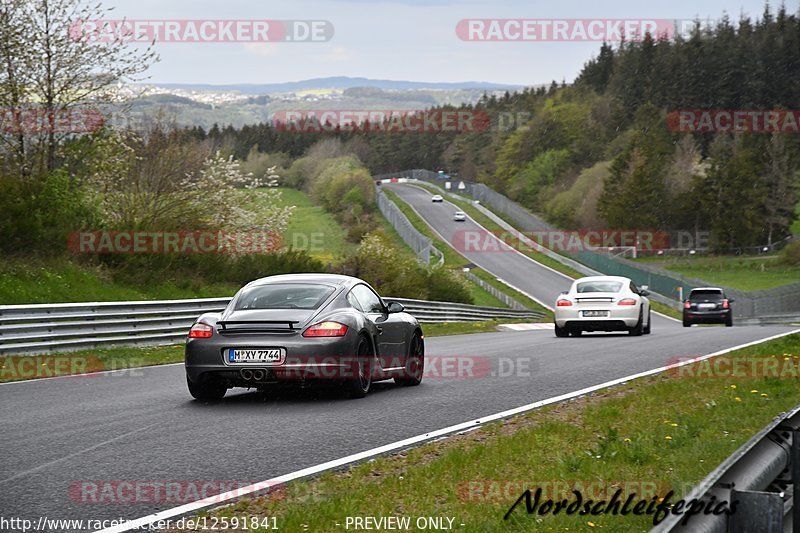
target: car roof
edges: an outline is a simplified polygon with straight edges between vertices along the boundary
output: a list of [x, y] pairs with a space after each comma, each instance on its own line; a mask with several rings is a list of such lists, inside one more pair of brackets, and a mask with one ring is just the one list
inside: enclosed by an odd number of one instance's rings
[[692, 289], [692, 293], [694, 291], [717, 291], [724, 292], [723, 288], [717, 287], [698, 287]]
[[362, 283], [360, 279], [353, 277], [344, 275], [324, 273], [296, 273], [294, 274], [286, 274], [270, 276], [258, 279], [250, 282], [245, 286], [257, 286], [275, 283], [299, 282], [312, 283], [320, 283], [338, 286]]
[[588, 276], [575, 280], [576, 283], [580, 282], [597, 281], [611, 281], [628, 282], [632, 282], [629, 278], [617, 276]]

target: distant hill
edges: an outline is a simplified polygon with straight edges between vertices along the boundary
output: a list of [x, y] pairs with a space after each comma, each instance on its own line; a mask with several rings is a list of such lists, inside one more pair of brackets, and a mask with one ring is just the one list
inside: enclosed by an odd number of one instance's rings
[[208, 84], [154, 83], [149, 84], [164, 88], [205, 91], [238, 91], [244, 94], [262, 94], [288, 92], [315, 89], [346, 89], [360, 87], [372, 87], [390, 90], [440, 89], [451, 90], [466, 89], [495, 90], [511, 90], [520, 89], [524, 86], [499, 84], [488, 82], [467, 81], [463, 82], [424, 82], [393, 80], [385, 80], [356, 77], [337, 76], [337, 77], [315, 78], [301, 81], [266, 84], [224, 84], [220, 85]]

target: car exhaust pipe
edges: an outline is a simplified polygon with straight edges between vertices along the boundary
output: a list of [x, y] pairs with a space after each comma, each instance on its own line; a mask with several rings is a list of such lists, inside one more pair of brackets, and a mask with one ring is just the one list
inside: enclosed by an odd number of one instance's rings
[[264, 380], [266, 376], [266, 372], [263, 370], [259, 369], [252, 371], [252, 374], [254, 381], [262, 381]]
[[240, 373], [242, 378], [246, 380], [247, 381], [249, 381], [253, 379], [253, 371], [249, 369], [242, 369]]

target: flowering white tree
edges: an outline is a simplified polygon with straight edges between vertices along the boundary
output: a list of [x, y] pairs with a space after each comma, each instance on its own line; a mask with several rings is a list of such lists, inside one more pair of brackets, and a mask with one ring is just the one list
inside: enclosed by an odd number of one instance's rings
[[[158, 148], [155, 155], [141, 156], [134, 147], [142, 142], [138, 136], [112, 132], [99, 146], [89, 167], [94, 169], [91, 182], [104, 224], [113, 229], [158, 231], [191, 230], [269, 234], [279, 238], [285, 232], [294, 207], [281, 205], [281, 191], [274, 189], [255, 190], [265, 185], [250, 173], [243, 172], [240, 163], [232, 157], [224, 157], [218, 152], [210, 157], [203, 155], [203, 149], [190, 144], [166, 143]], [[272, 180], [276, 174], [273, 170], [267, 174]]]

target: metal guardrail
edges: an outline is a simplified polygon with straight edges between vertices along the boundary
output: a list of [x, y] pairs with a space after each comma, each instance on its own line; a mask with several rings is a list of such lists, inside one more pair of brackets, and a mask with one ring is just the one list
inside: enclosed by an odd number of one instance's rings
[[[208, 312], [218, 312], [224, 309], [231, 298], [195, 299], [159, 301], [102, 302], [0, 306], [0, 355], [20, 355], [75, 350], [107, 345], [145, 345], [178, 343], [184, 340], [189, 329], [199, 315]], [[420, 322], [477, 321], [491, 319], [542, 318], [542, 314], [537, 312], [485, 307], [447, 302], [439, 302], [398, 298], [385, 298], [402, 303]]]
[[402, 239], [417, 255], [420, 261], [426, 265], [430, 263], [431, 254], [436, 257], [439, 265], [443, 264], [444, 260], [444, 256], [442, 252], [435, 247], [432, 240], [417, 230], [400, 209], [385, 193], [384, 194], [379, 188], [376, 192], [376, 203], [380, 212], [398, 233]]
[[729, 532], [786, 532], [800, 529], [800, 490], [797, 484], [800, 479], [800, 405], [791, 411], [779, 416], [735, 452], [696, 486], [683, 500], [689, 502], [694, 499], [703, 502], [736, 502], [735, 513], [718, 515], [701, 513], [693, 516], [683, 525], [683, 515], [671, 515], [651, 531], [658, 533], [690, 531], [694, 533]]

